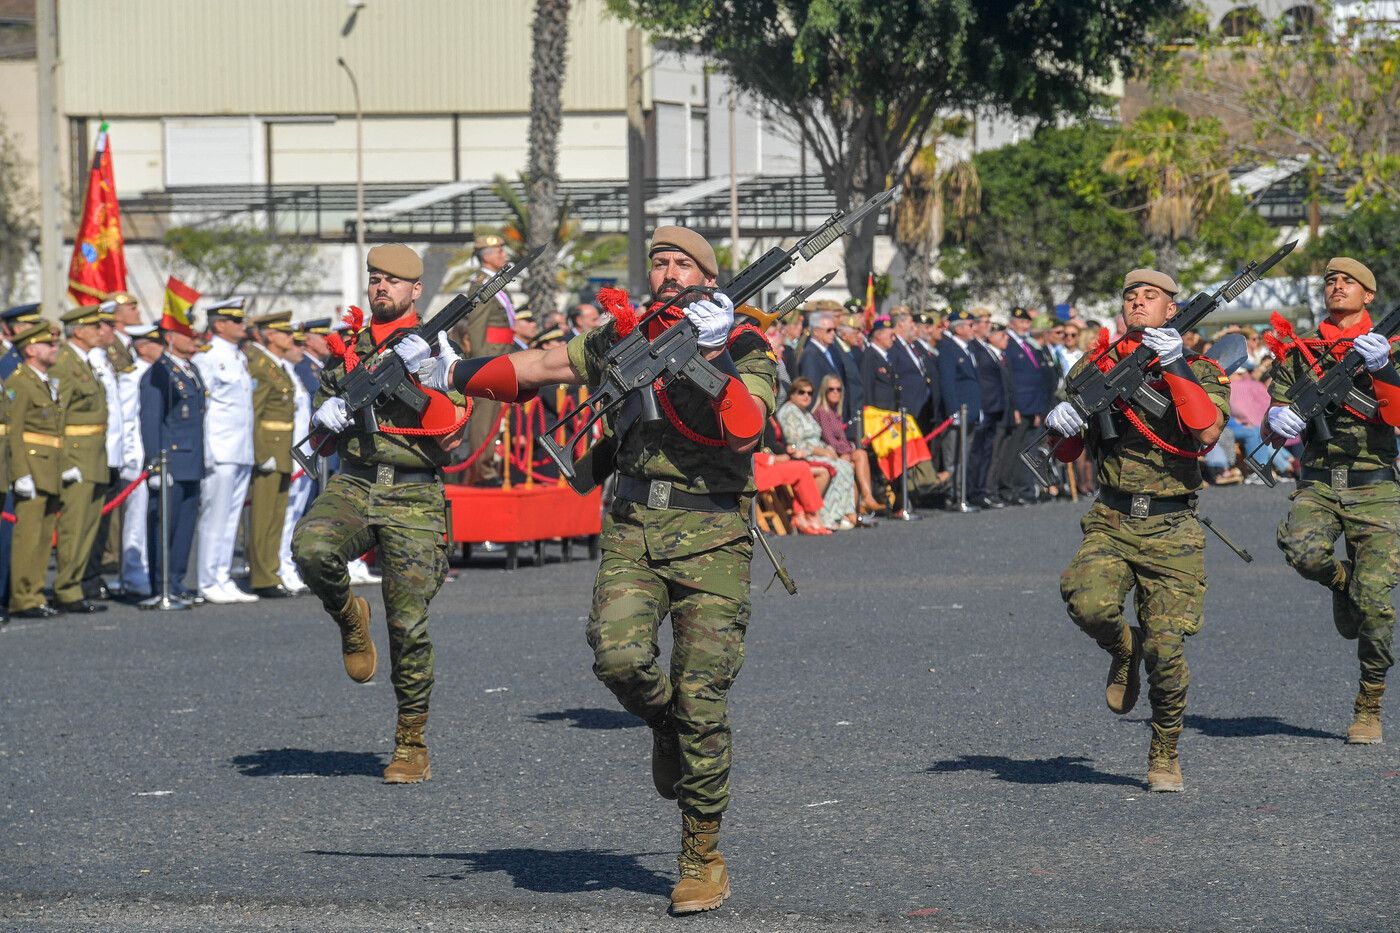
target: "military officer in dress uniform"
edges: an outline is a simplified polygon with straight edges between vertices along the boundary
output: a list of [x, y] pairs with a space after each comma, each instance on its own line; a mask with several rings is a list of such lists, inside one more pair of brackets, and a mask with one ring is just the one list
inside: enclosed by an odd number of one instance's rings
[[58, 553], [54, 590], [57, 607], [68, 612], [92, 613], [105, 611], [106, 607], [85, 598], [83, 581], [99, 528], [103, 498], [110, 476], [107, 445], [109, 411], [108, 392], [88, 356], [93, 350], [105, 356], [105, 346], [113, 339], [110, 317], [97, 306], [80, 306], [61, 316], [68, 339], [49, 373], [59, 390], [59, 403], [64, 412], [60, 513], [57, 521]]
[[[108, 412], [106, 442], [108, 470], [102, 497], [98, 529], [82, 582], [83, 596], [90, 600], [109, 600], [113, 595], [103, 578], [104, 573], [119, 574], [121, 554], [121, 515], [107, 507], [123, 489], [120, 476], [127, 433], [128, 410], [122, 404], [119, 385], [120, 374], [133, 368], [133, 357], [121, 341], [131, 339], [117, 329], [114, 316], [110, 324], [103, 328], [101, 344], [88, 351], [87, 358], [107, 394]], [[115, 315], [115, 309], [122, 309], [123, 320], [132, 320], [131, 309], [136, 307], [134, 299], [124, 293], [113, 293], [124, 299], [121, 304], [109, 298], [97, 307], [104, 315]]]
[[115, 336], [114, 342], [107, 350], [114, 371], [120, 373], [135, 363], [136, 358], [133, 346], [133, 337], [128, 329], [141, 326], [141, 317], [139, 304], [134, 296], [125, 291], [117, 291], [109, 294], [100, 307], [111, 314]]
[[[287, 507], [282, 529], [279, 548], [279, 577], [284, 587], [293, 595], [300, 595], [308, 590], [292, 557], [291, 542], [295, 527], [304, 512], [309, 501], [314, 481], [312, 476], [299, 469], [294, 469], [290, 482]], [[320, 319], [324, 322], [306, 322], [299, 326], [293, 336], [293, 345], [282, 360], [282, 365], [292, 379], [295, 396], [292, 437], [294, 441], [306, 437], [310, 430], [311, 404], [314, 392], [308, 389], [302, 377], [303, 367], [310, 355], [307, 351], [308, 329], [321, 326], [329, 334], [329, 319]]]
[[[516, 309], [506, 290], [502, 289], [491, 304], [469, 316], [461, 331], [469, 341], [471, 354], [475, 356], [494, 356], [516, 349]], [[468, 423], [467, 442], [458, 449], [462, 457], [469, 456], [485, 444], [497, 422], [500, 411], [500, 403], [482, 398], [476, 402]], [[510, 259], [504, 239], [496, 235], [483, 235], [475, 240], [475, 252], [481, 269], [470, 281], [469, 288], [475, 288], [506, 266]], [[502, 480], [497, 460], [488, 452], [482, 454], [467, 471], [471, 483], [477, 485], [497, 485]], [[458, 338], [459, 347], [464, 342]]]
[[[147, 463], [142, 436], [140, 400], [140, 385], [145, 374], [164, 351], [164, 344], [158, 327], [153, 324], [139, 324], [127, 327], [126, 336], [130, 338], [134, 362], [130, 369], [118, 375], [118, 390], [123, 413], [124, 436], [119, 480], [124, 487], [138, 478]], [[150, 596], [147, 531], [149, 498], [148, 485], [143, 482], [130, 492], [122, 507], [120, 577], [123, 598], [129, 601]]]
[[256, 386], [253, 393], [255, 470], [251, 483], [252, 504], [247, 547], [253, 594], [262, 598], [280, 598], [293, 595], [279, 577], [280, 563], [279, 553], [294, 463], [291, 453], [296, 407], [296, 379], [283, 362], [293, 345], [291, 311], [285, 311], [263, 317], [256, 322], [257, 336], [248, 349], [248, 368]]
[[[13, 344], [14, 335], [39, 319], [40, 306], [36, 303], [12, 307], [0, 313], [0, 342], [4, 347], [4, 352], [0, 354], [0, 383], [4, 383], [21, 363], [19, 351]], [[9, 598], [10, 552], [13, 528], [11, 523], [0, 521], [0, 608], [0, 614], [7, 613]], [[2, 486], [4, 511], [14, 515], [14, 503], [8, 480], [13, 478], [12, 474]]]
[[167, 456], [167, 475], [153, 473], [146, 482], [151, 492], [147, 520], [151, 592], [160, 593], [162, 541], [160, 536], [159, 491], [163, 484], [168, 486], [170, 546], [170, 590], [181, 598], [200, 603], [197, 593], [186, 589], [184, 583], [201, 506], [201, 482], [205, 475], [207, 458], [205, 453], [207, 400], [206, 384], [192, 360], [196, 349], [196, 340], [189, 326], [168, 316], [161, 320], [166, 351], [151, 364], [139, 382], [141, 439], [147, 464], [156, 464], [163, 449]]
[[[945, 319], [947, 328], [938, 345], [939, 353], [938, 371], [941, 382], [940, 387], [945, 412], [954, 419], [957, 427], [965, 409], [967, 421], [966, 431], [969, 437], [981, 418], [981, 389], [976, 360], [971, 349], [976, 319], [972, 313], [963, 309], [949, 311]], [[965, 475], [970, 464], [961, 461], [962, 453], [959, 430], [947, 430], [940, 440], [944, 469], [956, 469]], [[951, 494], [945, 508], [954, 511], [979, 511], [981, 506], [969, 503], [962, 506]], [[972, 487], [969, 481], [967, 488], [971, 495]]]
[[11, 554], [9, 616], [21, 618], [48, 618], [62, 611], [47, 604], [43, 591], [63, 483], [63, 410], [60, 406], [58, 388], [49, 375], [58, 353], [56, 326], [40, 319], [15, 334], [14, 347], [23, 362], [5, 382], [8, 464], [14, 492], [15, 522]]
[[239, 345], [246, 338], [245, 299], [237, 296], [206, 308], [212, 336], [208, 350], [193, 357], [208, 396], [205, 424], [205, 477], [200, 490], [198, 592], [207, 602], [220, 604], [256, 601], [257, 597], [240, 589], [231, 578], [235, 539], [254, 464], [253, 425], [253, 386], [246, 358]]

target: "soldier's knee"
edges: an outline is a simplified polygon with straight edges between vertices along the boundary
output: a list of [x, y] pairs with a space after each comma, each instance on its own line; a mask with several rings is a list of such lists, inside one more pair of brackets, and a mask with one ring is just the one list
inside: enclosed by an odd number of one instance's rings
[[296, 533], [291, 543], [292, 557], [303, 579], [319, 578], [337, 562], [343, 562], [335, 548], [321, 536], [311, 533]]
[[1334, 552], [1333, 543], [1321, 536], [1295, 530], [1285, 524], [1278, 529], [1277, 544], [1289, 565], [1300, 572], [1313, 572], [1330, 571], [1334, 563]]
[[650, 650], [643, 645], [598, 645], [595, 649], [593, 670], [598, 679], [611, 688], [624, 690], [631, 687], [639, 687], [650, 683], [656, 678], [655, 660]]
[[1065, 602], [1067, 611], [1073, 621], [1082, 628], [1090, 629], [1117, 622], [1121, 616], [1121, 604], [1116, 594], [1107, 588], [1087, 585], [1085, 581], [1061, 578], [1061, 595]]

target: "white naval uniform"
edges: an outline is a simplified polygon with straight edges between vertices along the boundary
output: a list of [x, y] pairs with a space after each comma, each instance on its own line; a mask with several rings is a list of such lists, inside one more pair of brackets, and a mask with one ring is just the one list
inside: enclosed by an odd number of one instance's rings
[[253, 381], [248, 371], [246, 358], [238, 346], [216, 335], [208, 351], [194, 356], [193, 361], [208, 392], [205, 425], [205, 477], [202, 483], [198, 530], [198, 561], [197, 584], [201, 592], [214, 592], [233, 586], [230, 571], [238, 525], [243, 509], [253, 468]]
[[[111, 365], [110, 358], [104, 348], [92, 347], [84, 357], [89, 364], [98, 380], [103, 386], [107, 403], [108, 415], [106, 437], [107, 462], [109, 469], [118, 469], [121, 465], [125, 413], [122, 409], [119, 392], [117, 374]], [[109, 482], [109, 477], [92, 477], [92, 481], [104, 483]]]
[[[298, 465], [292, 474], [295, 478], [291, 481], [279, 552], [279, 574], [284, 586], [296, 591], [305, 585], [291, 556], [291, 539], [294, 528], [307, 507], [314, 477], [307, 475]], [[293, 444], [307, 436], [310, 430], [311, 405], [312, 399], [292, 364], [282, 360], [280, 364], [292, 380], [295, 396]]]
[[[143, 482], [135, 488], [124, 503], [122, 514], [123, 524], [120, 576], [123, 589], [128, 594], [150, 595], [147, 542], [148, 485]], [[132, 482], [140, 475], [145, 462], [144, 448], [141, 433], [139, 406], [140, 380], [151, 364], [137, 355], [132, 370], [118, 375], [118, 387], [123, 419], [122, 461], [119, 474], [123, 486]], [[176, 581], [176, 590], [184, 588], [182, 581]]]

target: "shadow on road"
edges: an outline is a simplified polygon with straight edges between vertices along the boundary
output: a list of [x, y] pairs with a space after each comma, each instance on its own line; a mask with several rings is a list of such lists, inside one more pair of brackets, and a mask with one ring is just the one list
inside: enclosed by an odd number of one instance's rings
[[461, 871], [426, 876], [435, 879], [466, 880], [469, 875], [490, 872], [503, 872], [508, 874], [516, 888], [542, 893], [565, 894], [614, 889], [650, 894], [669, 894], [673, 881], [670, 877], [646, 868], [640, 863], [638, 854], [619, 855], [606, 850], [574, 849], [555, 851], [527, 848], [509, 848], [479, 852], [416, 853], [412, 852], [352, 852], [321, 850], [309, 850], [307, 854], [339, 857], [401, 859], [429, 859], [463, 863]]
[[1136, 779], [1100, 771], [1085, 763], [1091, 760], [1082, 756], [1019, 760], [1003, 756], [966, 755], [957, 759], [936, 763], [927, 769], [927, 773], [951, 773], [969, 771], [981, 771], [993, 774], [1000, 780], [1022, 784], [1051, 784], [1070, 783], [1093, 784], [1111, 784], [1140, 787], [1142, 782]]
[[243, 775], [256, 777], [301, 776], [335, 777], [340, 776], [381, 776], [384, 764], [379, 754], [364, 752], [330, 751], [285, 748], [276, 750], [266, 749], [232, 758], [231, 762]]
[[539, 723], [548, 723], [566, 721], [574, 728], [594, 730], [609, 730], [639, 727], [645, 724], [636, 716], [626, 711], [597, 708], [573, 708], [561, 711], [537, 713], [532, 718]]
[[1339, 734], [1311, 728], [1296, 726], [1272, 716], [1214, 717], [1195, 715], [1186, 715], [1183, 720], [1186, 727], [1196, 729], [1208, 736], [1234, 738], [1274, 736], [1278, 735], [1311, 738], [1332, 739], [1342, 738]]

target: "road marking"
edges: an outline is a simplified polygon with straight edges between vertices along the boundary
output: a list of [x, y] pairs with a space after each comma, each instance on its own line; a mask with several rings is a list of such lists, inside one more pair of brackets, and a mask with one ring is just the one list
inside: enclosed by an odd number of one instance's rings
[[156, 790], [158, 791], [135, 792], [131, 795], [140, 797], [157, 796], [164, 796], [173, 794], [173, 791], [169, 790]]
[[487, 694], [490, 694], [509, 691], [509, 687], [500, 687], [496, 688], [489, 688], [482, 691]]
[[835, 804], [840, 802], [839, 800], [834, 799], [803, 805], [807, 808], [812, 808]]

